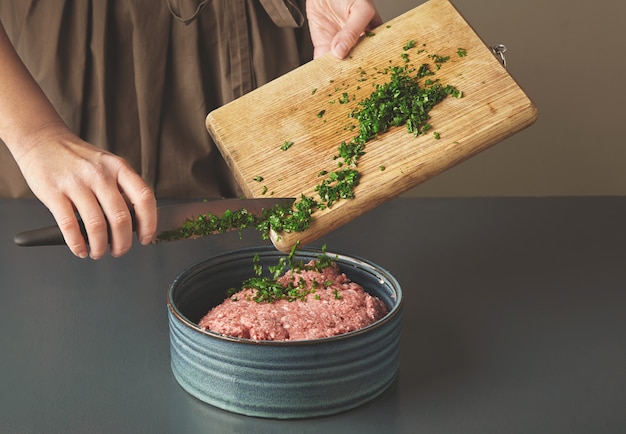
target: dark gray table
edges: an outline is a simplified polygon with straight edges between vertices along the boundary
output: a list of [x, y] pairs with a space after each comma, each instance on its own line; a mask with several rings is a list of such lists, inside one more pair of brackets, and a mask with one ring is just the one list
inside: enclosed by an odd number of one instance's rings
[[264, 243], [256, 232], [237, 233], [146, 247], [137, 246], [124, 258], [97, 261], [75, 259], [65, 247], [22, 248], [12, 245], [15, 232], [51, 223], [49, 213], [36, 201], [0, 200], [0, 271], [2, 286], [0, 305], [0, 433], [201, 433], [539, 433], [626, 433], [626, 198], [535, 198], [395, 199], [318, 241], [332, 250], [366, 257], [393, 272], [406, 292], [400, 376], [394, 385], [375, 401], [337, 416], [295, 421], [275, 421], [238, 416], [203, 404], [184, 392], [171, 376], [165, 295], [169, 284], [185, 266], [222, 251]]

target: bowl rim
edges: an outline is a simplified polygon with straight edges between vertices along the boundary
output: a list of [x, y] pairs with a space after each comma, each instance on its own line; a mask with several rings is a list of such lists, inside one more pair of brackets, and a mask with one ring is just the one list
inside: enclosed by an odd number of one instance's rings
[[[203, 266], [210, 261], [217, 261], [221, 259], [245, 256], [251, 253], [258, 254], [285, 256], [289, 254], [277, 250], [272, 246], [258, 246], [232, 250], [199, 260], [182, 270], [170, 284], [167, 293], [167, 304], [169, 312], [181, 323], [194, 332], [217, 340], [249, 345], [264, 346], [291, 346], [321, 344], [348, 339], [354, 336], [367, 333], [382, 326], [400, 314], [404, 303], [403, 291], [398, 281], [389, 271], [373, 262], [358, 256], [335, 252], [324, 252], [329, 256], [340, 261], [349, 262], [360, 268], [367, 269], [369, 273], [375, 271], [379, 281], [383, 276], [386, 283], [395, 289], [395, 302], [384, 317], [362, 328], [335, 336], [313, 339], [289, 340], [258, 340], [229, 336], [201, 328], [195, 323], [187, 318], [178, 308], [173, 301], [173, 293], [178, 284], [190, 273]], [[295, 257], [300, 254], [311, 255], [322, 253], [322, 249], [305, 247], [295, 251]]]

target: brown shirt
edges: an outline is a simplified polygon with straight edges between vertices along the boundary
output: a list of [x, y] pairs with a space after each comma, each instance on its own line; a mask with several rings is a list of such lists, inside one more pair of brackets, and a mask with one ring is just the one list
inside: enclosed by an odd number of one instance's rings
[[[0, 0], [0, 18], [19, 55], [68, 125], [83, 138], [126, 159], [154, 190], [159, 198], [206, 197], [234, 196], [240, 194], [237, 187], [205, 127], [205, 118], [208, 112], [312, 59], [312, 48], [304, 17], [305, 0]], [[0, 141], [0, 197], [19, 197], [32, 195], [6, 147]]]

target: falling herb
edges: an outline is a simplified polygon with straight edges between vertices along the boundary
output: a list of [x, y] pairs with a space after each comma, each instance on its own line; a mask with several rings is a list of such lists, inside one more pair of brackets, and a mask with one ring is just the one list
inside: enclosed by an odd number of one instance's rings
[[465, 57], [467, 54], [467, 50], [463, 48], [459, 48], [458, 47], [457, 52], [458, 57]]
[[[280, 258], [277, 264], [267, 267], [267, 274], [263, 276], [263, 268], [259, 264], [260, 258], [257, 254], [253, 259], [253, 266], [256, 276], [243, 281], [241, 288], [231, 288], [228, 292], [230, 296], [244, 289], [252, 289], [255, 293], [250, 299], [258, 303], [271, 303], [278, 300], [286, 300], [290, 302], [305, 301], [308, 294], [315, 293], [320, 286], [328, 288], [332, 282], [319, 282], [314, 280], [309, 288], [303, 279], [297, 276], [299, 272], [311, 270], [321, 272], [326, 268], [335, 266], [335, 262], [326, 252], [326, 246], [322, 246], [322, 251], [311, 264], [305, 264], [302, 260], [295, 260], [295, 253], [300, 243], [296, 243], [291, 249], [289, 254]], [[284, 284], [279, 283], [278, 279], [285, 273], [287, 269], [291, 270], [290, 279]], [[333, 293], [336, 299], [341, 299], [340, 289], [334, 288]], [[314, 297], [319, 300], [319, 295]]]
[[275, 207], [268, 212], [257, 224], [257, 228], [262, 234], [264, 239], [268, 239], [271, 229], [278, 233], [283, 232], [289, 233], [302, 232], [310, 227], [313, 212], [319, 205], [317, 201], [311, 197], [306, 196], [302, 194], [299, 200], [294, 203], [293, 207]]
[[281, 146], [281, 150], [285, 151], [292, 147], [294, 143], [295, 142], [289, 141], [285, 141]]
[[324, 108], [323, 110], [319, 111], [317, 115], [318, 118], [322, 118], [324, 115], [326, 111]]
[[265, 179], [261, 176], [256, 176], [252, 179], [257, 182], [261, 182]]

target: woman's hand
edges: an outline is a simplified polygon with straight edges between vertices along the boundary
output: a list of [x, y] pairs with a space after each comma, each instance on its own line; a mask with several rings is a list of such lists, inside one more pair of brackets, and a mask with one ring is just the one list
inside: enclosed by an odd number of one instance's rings
[[311, 36], [314, 47], [314, 57], [317, 58], [329, 52], [339, 59], [345, 58], [365, 32], [381, 25], [383, 21], [372, 0], [307, 0], [306, 6]]
[[[54, 124], [34, 133], [16, 160], [33, 193], [46, 205], [53, 215], [64, 236], [67, 245], [77, 257], [98, 259], [105, 255], [110, 246], [110, 254], [116, 258], [126, 253], [133, 244], [131, 209], [135, 212], [137, 237], [143, 245], [151, 242], [155, 234], [157, 217], [155, 195], [137, 173], [121, 158], [97, 148], [74, 135], [64, 124]], [[88, 235], [89, 245], [85, 242], [76, 217], [76, 211], [80, 215]]]
[[[98, 259], [105, 255], [110, 245], [111, 256], [120, 256], [128, 251], [132, 243], [132, 221], [130, 209], [134, 210], [138, 238], [142, 244], [150, 243], [155, 234], [157, 219], [155, 195], [138, 174], [121, 158], [104, 151], [80, 139], [65, 124], [17, 55], [0, 22], [0, 136], [9, 148], [32, 191], [50, 210], [62, 232], [67, 245], [76, 256]], [[76, 211], [80, 215], [86, 229], [89, 245], [85, 242], [76, 217]]]

